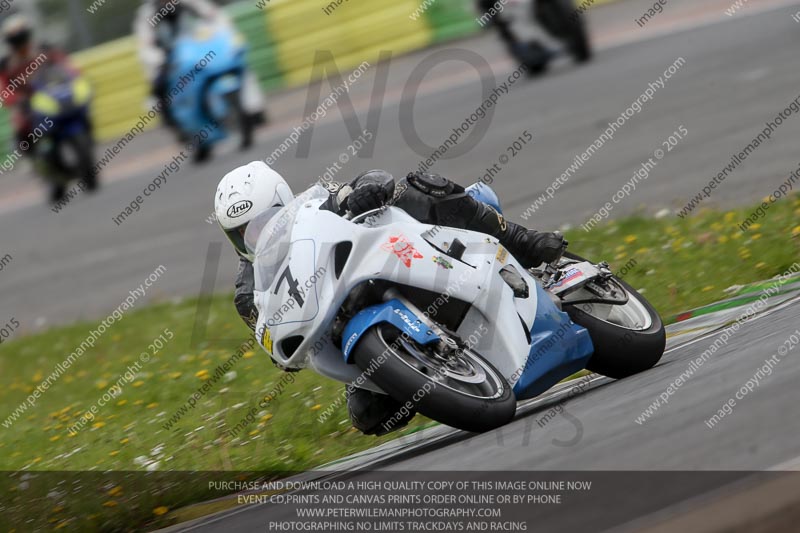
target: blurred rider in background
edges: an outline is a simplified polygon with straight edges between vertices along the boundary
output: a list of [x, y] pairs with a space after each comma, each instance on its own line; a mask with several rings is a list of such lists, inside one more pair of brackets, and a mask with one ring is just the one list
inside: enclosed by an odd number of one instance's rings
[[0, 93], [3, 99], [2, 104], [13, 108], [12, 120], [17, 147], [26, 140], [31, 132], [37, 125], [32, 123], [32, 117], [30, 107], [30, 99], [32, 95], [30, 80], [45, 63], [62, 64], [70, 70], [66, 54], [62, 51], [50, 45], [35, 42], [33, 35], [33, 28], [29, 19], [22, 15], [13, 15], [4, 21], [1, 29], [4, 41], [8, 48], [8, 53], [0, 62]]
[[187, 17], [195, 17], [215, 25], [232, 25], [223, 11], [207, 0], [148, 0], [139, 7], [134, 24], [134, 33], [138, 42], [140, 59], [144, 67], [146, 75], [151, 84], [151, 93], [158, 101], [161, 109], [165, 110], [164, 119], [167, 126], [174, 127], [174, 122], [168, 109], [164, 106], [169, 89], [167, 79], [169, 54], [176, 39], [181, 35]]

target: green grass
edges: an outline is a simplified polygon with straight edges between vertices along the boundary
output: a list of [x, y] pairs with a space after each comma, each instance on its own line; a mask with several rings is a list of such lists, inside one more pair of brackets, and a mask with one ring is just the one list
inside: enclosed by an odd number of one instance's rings
[[[160, 525], [168, 524], [171, 510], [209, 495], [208, 489], [197, 482], [137, 490], [142, 477], [104, 476], [101, 472], [157, 470], [212, 471], [302, 471], [395, 437], [364, 437], [351, 429], [343, 401], [322, 424], [316, 417], [341, 396], [342, 386], [308, 371], [293, 375], [297, 379], [258, 416], [258, 420], [235, 438], [226, 433], [284, 377], [260, 350], [249, 351], [177, 424], [178, 430], [166, 430], [162, 425], [248, 337], [248, 330], [239, 321], [228, 294], [212, 298], [207, 324], [208, 337], [229, 339], [191, 341], [198, 306], [196, 300], [167, 302], [130, 312], [117, 323], [9, 428], [0, 427], [0, 466], [6, 471], [97, 471], [97, 477], [84, 478], [81, 492], [67, 490], [40, 501], [31, 498], [32, 489], [22, 490], [28, 481], [18, 478], [0, 480], [0, 488], [14, 499], [1, 515], [19, 526], [22, 515], [48, 526], [81, 531], [134, 528], [153, 519]], [[795, 196], [775, 204], [758, 226], [743, 234], [736, 225], [754, 210], [750, 208], [726, 212], [704, 211], [686, 221], [673, 217], [657, 220], [634, 217], [600, 226], [589, 233], [577, 228], [567, 234], [575, 252], [595, 260], [605, 259], [618, 267], [635, 258], [636, 264], [624, 279], [643, 292], [665, 316], [725, 298], [725, 288], [779, 275], [798, 259], [800, 202]], [[82, 323], [3, 343], [0, 378], [0, 403], [4, 420], [58, 364], [84, 340], [94, 323]], [[103, 406], [88, 426], [73, 436], [67, 431], [139, 357], [167, 327], [175, 337], [142, 368], [117, 398]], [[44, 476], [41, 488], [51, 491], [54, 479]], [[428, 422], [419, 416], [406, 433]]]
[[565, 233], [572, 251], [593, 260], [607, 259], [615, 272], [633, 259], [637, 263], [623, 279], [635, 288], [640, 289], [665, 318], [690, 309], [726, 298], [725, 290], [732, 286], [765, 279], [784, 273], [800, 258], [800, 199], [795, 195], [775, 203], [761, 220], [746, 232], [741, 232], [737, 225], [752, 213], [757, 205], [727, 211], [703, 210], [691, 218], [681, 219], [672, 215], [658, 220], [637, 216], [607, 223], [587, 232], [579, 228]]

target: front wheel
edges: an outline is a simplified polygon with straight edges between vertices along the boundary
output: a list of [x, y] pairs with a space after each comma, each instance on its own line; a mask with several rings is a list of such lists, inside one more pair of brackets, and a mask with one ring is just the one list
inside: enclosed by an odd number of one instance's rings
[[485, 432], [501, 426], [511, 421], [516, 411], [516, 398], [510, 386], [502, 375], [493, 366], [477, 353], [467, 347], [455, 349], [446, 354], [439, 344], [422, 346], [411, 339], [407, 339], [393, 326], [386, 324], [378, 324], [365, 333], [359, 341], [354, 352], [354, 361], [372, 381], [398, 402], [444, 424], [470, 432]]
[[[665, 328], [659, 314], [645, 298], [623, 280], [613, 277], [610, 282], [627, 293], [628, 301], [623, 305], [590, 302], [571, 305], [564, 304], [564, 310], [574, 322], [584, 327], [589, 331], [595, 350], [587, 365], [588, 370], [613, 378], [620, 379], [645, 371], [656, 365], [664, 353], [666, 342]], [[567, 253], [568, 258], [582, 260], [579, 256]]]
[[95, 164], [94, 155], [94, 142], [89, 133], [81, 133], [73, 137], [68, 141], [77, 155], [77, 165], [75, 175], [80, 176], [89, 191], [95, 191], [98, 187], [98, 178], [97, 173], [94, 168]]

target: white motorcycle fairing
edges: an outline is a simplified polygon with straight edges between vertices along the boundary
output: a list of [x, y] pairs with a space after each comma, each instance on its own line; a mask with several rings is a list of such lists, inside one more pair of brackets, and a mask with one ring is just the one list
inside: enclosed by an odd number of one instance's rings
[[[356, 287], [371, 280], [385, 280], [397, 285], [420, 289], [470, 304], [456, 331], [462, 339], [476, 338], [476, 344], [470, 346], [494, 366], [513, 387], [518, 399], [535, 396], [569, 375], [584, 368], [594, 349], [587, 331], [561, 312], [538, 283], [495, 239], [481, 233], [420, 223], [398, 207], [388, 207], [361, 215], [359, 224], [320, 208], [329, 192], [317, 185], [278, 212], [266, 214], [267, 223], [251, 222], [246, 239], [255, 251], [255, 303], [259, 313], [257, 328], [259, 342], [278, 364], [292, 368], [307, 368], [347, 384], [358, 380], [359, 386], [381, 392], [350, 360], [360, 335], [379, 322], [389, 322], [421, 344], [438, 341], [438, 336], [425, 326], [426, 316], [420, 316], [396, 298], [363, 309], [345, 326], [341, 347], [330, 340], [331, 325], [344, 301]], [[529, 288], [522, 296], [499, 274], [502, 269], [513, 271], [513, 276]], [[456, 239], [466, 246], [460, 258], [450, 257], [446, 252]], [[488, 335], [473, 335], [482, 328], [488, 328]]]

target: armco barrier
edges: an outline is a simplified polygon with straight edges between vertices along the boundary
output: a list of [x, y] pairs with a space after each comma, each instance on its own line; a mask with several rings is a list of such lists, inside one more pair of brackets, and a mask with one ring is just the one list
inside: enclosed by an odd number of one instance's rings
[[[273, 0], [268, 4], [269, 20], [269, 30], [276, 43], [280, 65], [289, 86], [308, 83], [311, 79], [315, 56], [318, 50], [329, 51], [335, 59], [336, 67], [341, 70], [353, 67], [365, 60], [376, 61], [380, 50], [390, 50], [395, 54], [403, 53], [429, 45], [433, 40], [433, 34], [427, 19], [422, 17], [415, 21], [408, 16], [419, 6], [418, 0], [345, 0], [340, 4], [335, 0], [327, 4], [318, 0]], [[329, 13], [322, 12], [326, 5]]]

